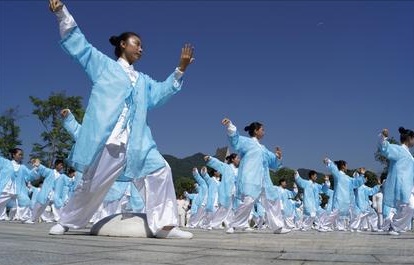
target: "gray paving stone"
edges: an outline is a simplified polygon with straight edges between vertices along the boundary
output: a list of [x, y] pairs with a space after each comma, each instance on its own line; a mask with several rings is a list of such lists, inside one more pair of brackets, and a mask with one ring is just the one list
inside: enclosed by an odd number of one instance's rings
[[212, 264], [216, 265], [227, 264], [233, 265], [254, 264], [301, 264], [306, 265], [327, 264], [367, 265], [372, 264], [414, 264], [414, 233], [409, 232], [396, 237], [378, 233], [351, 233], [347, 232], [321, 233], [315, 231], [303, 232], [294, 232], [284, 235], [277, 235], [262, 231], [250, 233], [238, 233], [231, 235], [225, 234], [222, 230], [209, 231], [190, 229], [194, 234], [194, 238], [190, 240], [172, 240], [149, 238], [91, 236], [88, 229], [70, 231], [67, 235], [59, 236], [49, 236], [48, 231], [52, 224], [45, 224], [25, 225], [14, 222], [0, 222], [0, 265], [103, 265], [158, 264], [169, 265], [186, 264], [197, 265]]

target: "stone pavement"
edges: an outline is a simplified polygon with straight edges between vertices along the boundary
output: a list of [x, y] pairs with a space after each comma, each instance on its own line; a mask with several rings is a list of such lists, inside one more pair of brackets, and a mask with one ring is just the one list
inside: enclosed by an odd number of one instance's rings
[[275, 235], [269, 231], [241, 232], [230, 235], [226, 234], [222, 230], [218, 231], [189, 230], [194, 233], [194, 238], [190, 240], [180, 240], [145, 238], [128, 238], [93, 236], [89, 235], [89, 230], [71, 230], [68, 234], [61, 236], [51, 236], [47, 234], [51, 224], [23, 224], [16, 222], [0, 222], [0, 265], [64, 265], [68, 264], [79, 265], [98, 265], [175, 264], [188, 264], [195, 265], [212, 264], [216, 265], [233, 264], [307, 264], [362, 264], [366, 265], [375, 264], [414, 264], [414, 232], [408, 232], [398, 236], [390, 236], [385, 234], [366, 232], [361, 233], [339, 232], [322, 233], [314, 231], [304, 232], [294, 232], [282, 235]]

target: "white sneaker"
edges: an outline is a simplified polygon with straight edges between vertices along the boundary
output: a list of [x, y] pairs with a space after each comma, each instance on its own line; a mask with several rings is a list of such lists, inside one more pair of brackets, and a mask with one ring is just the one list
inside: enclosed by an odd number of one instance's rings
[[291, 232], [291, 229], [284, 228], [281, 228], [277, 229], [273, 232], [276, 234], [285, 234]]
[[29, 219], [23, 222], [25, 224], [34, 224], [34, 221], [33, 221]]
[[389, 235], [398, 236], [399, 234], [397, 231], [391, 230], [388, 232]]
[[190, 232], [180, 230], [178, 227], [175, 227], [170, 230], [160, 230], [156, 233], [155, 237], [157, 238], [172, 239], [191, 239], [193, 236], [194, 235]]
[[254, 229], [250, 227], [246, 227], [246, 228], [242, 230], [246, 232], [250, 232], [254, 231]]
[[233, 234], [234, 232], [235, 231], [233, 227], [229, 227], [231, 228], [227, 229], [226, 233], [229, 234]]
[[49, 235], [62, 235], [70, 229], [66, 226], [64, 226], [60, 224], [57, 224], [53, 226], [49, 231]]

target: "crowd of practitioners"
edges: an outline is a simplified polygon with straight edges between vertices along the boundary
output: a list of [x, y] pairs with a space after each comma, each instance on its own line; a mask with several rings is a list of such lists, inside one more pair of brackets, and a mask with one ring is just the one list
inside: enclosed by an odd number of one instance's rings
[[[358, 168], [351, 177], [347, 175], [347, 164], [344, 160], [332, 161], [327, 158], [323, 161], [330, 174], [319, 181], [317, 172], [312, 170], [305, 176], [301, 176], [295, 170], [293, 189], [287, 189], [287, 179], [281, 179], [275, 186], [270, 177], [270, 170], [278, 170], [282, 165], [282, 152], [278, 147], [273, 153], [260, 143], [264, 135], [264, 126], [256, 121], [245, 128], [250, 137], [240, 136], [237, 129], [227, 118], [221, 122], [226, 127], [230, 146], [236, 151], [225, 158], [224, 162], [212, 156], [204, 156], [206, 165], [199, 170], [194, 167], [192, 174], [196, 183], [191, 193], [185, 192], [177, 201], [179, 226], [193, 228], [210, 229], [225, 229], [226, 233], [232, 233], [236, 231], [267, 230], [277, 233], [287, 233], [294, 230], [307, 231], [313, 229], [323, 232], [338, 231], [358, 232], [363, 231], [385, 231], [394, 235], [410, 230], [414, 211], [414, 159], [408, 148], [414, 146], [414, 132], [400, 127], [401, 145], [391, 144], [387, 141], [388, 131], [384, 130], [380, 135], [378, 147], [381, 153], [390, 161], [387, 178], [372, 187], [364, 185], [367, 181], [364, 168]], [[83, 186], [82, 175], [70, 168], [65, 174], [64, 160], [57, 159], [52, 169], [42, 165], [38, 159], [31, 159], [31, 169], [22, 164], [23, 150], [16, 148], [10, 152], [11, 160], [0, 156], [0, 220], [19, 220], [28, 224], [39, 222], [59, 222], [61, 209], [65, 206], [76, 190]], [[95, 223], [107, 216], [119, 213], [146, 213], [145, 204], [136, 186], [130, 181], [120, 179], [114, 182], [97, 210], [88, 222]], [[70, 111], [66, 110], [61, 113], [67, 121], [71, 115]], [[35, 181], [39, 182], [36, 188], [30, 184]], [[71, 131], [70, 127], [66, 123], [66, 128]]]
[[[323, 232], [338, 231], [349, 231], [354, 232], [369, 231], [376, 232], [385, 231], [393, 235], [410, 230], [414, 212], [414, 159], [408, 148], [414, 146], [414, 132], [403, 128], [399, 128], [401, 145], [388, 143], [388, 130], [384, 129], [379, 136], [379, 152], [389, 160], [388, 175], [383, 181], [377, 180], [376, 186], [368, 187], [364, 168], [357, 169], [352, 177], [347, 175], [347, 162], [343, 160], [333, 161], [326, 157], [323, 161], [333, 181], [331, 185], [329, 176], [325, 176], [321, 184], [317, 181], [318, 173], [312, 170], [306, 176], [302, 176], [296, 171], [294, 177], [295, 183], [292, 190], [287, 189], [287, 181], [282, 178], [276, 186], [270, 180], [269, 169], [277, 170], [281, 165], [282, 152], [277, 148], [274, 154], [258, 142], [264, 137], [264, 128], [262, 124], [255, 122], [246, 127], [249, 137], [240, 136], [235, 126], [226, 118], [222, 123], [226, 126], [231, 147], [237, 152], [226, 157], [226, 164], [211, 156], [205, 156], [206, 165], [213, 169], [208, 173], [206, 167], [201, 168], [200, 172], [194, 167], [193, 174], [196, 183], [193, 192], [184, 194], [189, 203], [182, 199], [179, 200], [180, 224], [193, 228], [212, 229], [226, 229], [226, 233], [232, 233], [236, 230], [247, 231], [254, 229], [267, 229], [277, 233], [287, 233], [293, 230], [305, 231], [313, 229]], [[302, 192], [298, 195], [298, 186]], [[323, 196], [328, 201], [322, 202]], [[191, 209], [185, 211], [189, 204]]]

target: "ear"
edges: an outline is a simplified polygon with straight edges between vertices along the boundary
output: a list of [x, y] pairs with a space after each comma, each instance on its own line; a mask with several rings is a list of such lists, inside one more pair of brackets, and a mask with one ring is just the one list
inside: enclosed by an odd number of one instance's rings
[[126, 41], [122, 40], [120, 42], [120, 47], [123, 49], [125, 49], [127, 45]]

